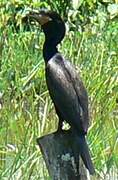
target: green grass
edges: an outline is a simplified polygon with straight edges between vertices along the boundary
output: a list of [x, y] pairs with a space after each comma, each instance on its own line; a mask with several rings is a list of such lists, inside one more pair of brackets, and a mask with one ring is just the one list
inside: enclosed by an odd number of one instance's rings
[[[36, 138], [56, 130], [57, 124], [57, 118], [55, 114], [54, 108], [48, 93], [45, 80], [44, 65], [42, 54], [42, 48], [44, 37], [41, 32], [19, 32], [19, 34], [13, 34], [11, 29], [4, 29], [0, 34], [1, 38], [0, 47], [2, 47], [0, 51], [0, 95], [1, 93], [0, 102], [0, 179], [10, 179], [8, 180], [17, 179], [30, 179], [35, 180], [42, 179], [49, 179], [47, 171], [39, 149], [36, 143]], [[95, 34], [86, 31], [82, 33], [74, 32], [68, 32], [63, 42], [59, 48], [62, 53], [67, 58], [80, 69], [81, 75], [88, 91], [90, 103], [90, 110], [91, 122], [88, 137], [88, 141], [91, 151], [97, 174], [100, 177], [97, 179], [105, 179], [108, 173], [112, 180], [116, 180], [113, 174], [118, 167], [117, 144], [118, 129], [117, 120], [117, 110], [118, 104], [116, 103], [118, 87], [117, 85], [118, 51], [118, 23], [114, 24], [111, 24], [101, 31], [98, 30]]]

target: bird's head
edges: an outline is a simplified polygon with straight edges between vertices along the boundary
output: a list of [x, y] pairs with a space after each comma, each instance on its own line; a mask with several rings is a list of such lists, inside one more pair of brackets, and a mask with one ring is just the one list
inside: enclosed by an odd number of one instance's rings
[[29, 14], [29, 18], [31, 18], [37, 21], [41, 26], [45, 35], [46, 41], [56, 46], [58, 44], [59, 44], [64, 37], [65, 33], [65, 26], [64, 22], [59, 14], [53, 11], [47, 10], [42, 10], [38, 12], [33, 12], [33, 11]]

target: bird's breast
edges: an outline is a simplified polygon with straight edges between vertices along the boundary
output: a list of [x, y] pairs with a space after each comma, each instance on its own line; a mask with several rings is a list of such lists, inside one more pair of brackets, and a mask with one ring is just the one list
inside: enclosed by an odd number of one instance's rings
[[[72, 109], [75, 114], [77, 109], [78, 112], [79, 111], [78, 104], [77, 96], [70, 78], [62, 62], [60, 64], [59, 62], [57, 63], [52, 61], [51, 60], [47, 66], [46, 71], [46, 78], [47, 84], [49, 91], [51, 97], [54, 103], [59, 107], [60, 111], [67, 110], [72, 112]], [[66, 113], [67, 116], [70, 116], [69, 113]], [[64, 112], [61, 113], [65, 114]]]
[[56, 92], [59, 92], [57, 93], [61, 95], [61, 96], [65, 94], [68, 95], [71, 93], [75, 93], [74, 92], [70, 92], [74, 90], [72, 86], [72, 84], [69, 76], [68, 73], [67, 73], [65, 68], [63, 62], [57, 62], [59, 63], [55, 62], [51, 61], [51, 63], [50, 61], [46, 69], [46, 77], [47, 83], [49, 90]]

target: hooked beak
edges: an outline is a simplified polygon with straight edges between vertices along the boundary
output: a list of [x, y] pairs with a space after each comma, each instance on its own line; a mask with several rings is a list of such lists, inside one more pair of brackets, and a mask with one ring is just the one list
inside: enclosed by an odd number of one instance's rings
[[52, 21], [52, 19], [47, 15], [40, 12], [30, 12], [27, 16], [32, 19], [37, 21], [40, 25], [43, 25], [49, 22], [50, 21]]

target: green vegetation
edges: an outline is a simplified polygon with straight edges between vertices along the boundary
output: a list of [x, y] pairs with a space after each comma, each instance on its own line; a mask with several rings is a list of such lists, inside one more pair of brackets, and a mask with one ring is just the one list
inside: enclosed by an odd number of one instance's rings
[[75, 4], [70, 3], [70, 1], [61, 1], [57, 0], [51, 4], [50, 1], [34, 1], [30, 2], [30, 0], [20, 1], [0, 1], [0, 85], [0, 180], [29, 180], [27, 179], [35, 180], [44, 180], [49, 179], [45, 165], [38, 147], [36, 143], [36, 138], [56, 130], [58, 118], [55, 116], [55, 112], [46, 87], [44, 69], [44, 64], [42, 54], [42, 49], [44, 37], [40, 29], [34, 26], [31, 27], [30, 31], [25, 31], [21, 23], [21, 19], [23, 15], [24, 11], [18, 11], [16, 16], [15, 16], [16, 7], [22, 6], [26, 12], [27, 7], [33, 7], [35, 8], [46, 7], [58, 10], [64, 17], [67, 25], [67, 35], [59, 48], [62, 53], [76, 65], [77, 69], [80, 68], [81, 75], [86, 85], [90, 98], [90, 109], [91, 123], [90, 130], [88, 134], [88, 141], [91, 151], [97, 174], [95, 179], [104, 179], [117, 180], [116, 175], [118, 172], [118, 147], [117, 143], [118, 131], [118, 125], [117, 121], [118, 117], [118, 98], [117, 94], [118, 88], [118, 79], [117, 75], [118, 69], [118, 16], [117, 5], [117, 1], [99, 1], [91, 0], [81, 1]]

